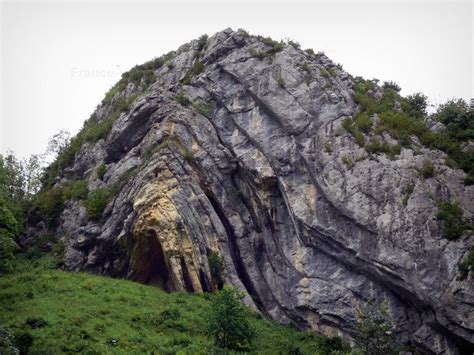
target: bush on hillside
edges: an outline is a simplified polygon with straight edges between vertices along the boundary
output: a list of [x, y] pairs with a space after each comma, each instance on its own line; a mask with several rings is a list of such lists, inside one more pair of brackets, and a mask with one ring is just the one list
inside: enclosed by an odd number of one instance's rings
[[92, 220], [99, 220], [102, 216], [103, 211], [107, 205], [112, 195], [111, 191], [106, 188], [100, 188], [91, 192], [88, 197], [84, 202], [84, 206], [86, 207], [87, 213], [88, 218]]
[[212, 297], [212, 307], [208, 325], [208, 334], [214, 339], [214, 344], [220, 348], [236, 351], [244, 351], [250, 349], [252, 339], [255, 335], [253, 330], [250, 325], [249, 318], [249, 310], [241, 301], [242, 295], [237, 289], [226, 286]]
[[436, 217], [442, 222], [443, 226], [443, 236], [450, 240], [455, 240], [459, 238], [463, 235], [465, 231], [471, 230], [474, 228], [465, 217], [462, 209], [457, 203], [448, 201], [443, 201], [438, 203], [438, 211]]

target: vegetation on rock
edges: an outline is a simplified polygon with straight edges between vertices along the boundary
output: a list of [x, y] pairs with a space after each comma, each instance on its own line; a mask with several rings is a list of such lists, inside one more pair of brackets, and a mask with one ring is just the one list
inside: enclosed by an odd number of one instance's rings
[[442, 201], [438, 203], [438, 211], [436, 215], [438, 219], [442, 221], [443, 225], [443, 233], [444, 237], [450, 240], [454, 240], [457, 239], [463, 235], [465, 231], [471, 230], [474, 228], [469, 221], [464, 216], [463, 210], [457, 203], [448, 201]]

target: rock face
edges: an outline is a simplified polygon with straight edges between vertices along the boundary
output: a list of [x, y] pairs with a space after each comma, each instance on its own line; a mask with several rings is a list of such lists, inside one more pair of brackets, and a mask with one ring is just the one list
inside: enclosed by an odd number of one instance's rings
[[[464, 172], [444, 166], [444, 153], [421, 147], [417, 150], [402, 148], [398, 159], [392, 160], [383, 155], [370, 157], [341, 126], [343, 119], [354, 115], [360, 110], [354, 99], [354, 79], [322, 54], [313, 55], [288, 44], [277, 52], [259, 38], [228, 29], [209, 37], [205, 49], [197, 39], [181, 47], [167, 64], [155, 70], [156, 80], [115, 122], [107, 138], [83, 146], [69, 172], [77, 178], [88, 179], [89, 190], [120, 185], [120, 189], [109, 202], [100, 221], [89, 221], [80, 202], [68, 202], [56, 234], [64, 236], [67, 268], [129, 278], [156, 285], [170, 291], [203, 292], [216, 287], [208, 262], [210, 253], [223, 257], [225, 281], [243, 290], [250, 305], [279, 321], [350, 339], [358, 308], [369, 300], [388, 301], [391, 315], [399, 328], [398, 339], [416, 345], [421, 352], [443, 354], [472, 353], [474, 333], [474, 290], [472, 279], [459, 280], [458, 265], [473, 244], [472, 236], [453, 241], [443, 238], [436, 216], [436, 199], [457, 200], [469, 218], [474, 214], [474, 188], [462, 184]], [[110, 103], [99, 105], [93, 117], [99, 122], [108, 117], [119, 97], [128, 98], [136, 88], [130, 83], [125, 90], [116, 94]], [[434, 178], [423, 180], [416, 171], [427, 157], [431, 160], [439, 172]], [[103, 179], [97, 177], [96, 170], [103, 163], [107, 169]], [[405, 187], [413, 185], [413, 192], [407, 196]], [[198, 71], [196, 62], [204, 64]]]

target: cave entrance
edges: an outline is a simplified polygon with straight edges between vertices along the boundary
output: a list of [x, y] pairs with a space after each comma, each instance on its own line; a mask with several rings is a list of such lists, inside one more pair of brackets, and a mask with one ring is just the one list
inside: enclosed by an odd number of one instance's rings
[[170, 272], [162, 246], [154, 230], [148, 230], [142, 237], [143, 239], [139, 242], [142, 244], [141, 253], [139, 253], [137, 263], [141, 265], [140, 270], [137, 270], [137, 277], [138, 281], [156, 286], [168, 292], [175, 291], [175, 288], [171, 278]]

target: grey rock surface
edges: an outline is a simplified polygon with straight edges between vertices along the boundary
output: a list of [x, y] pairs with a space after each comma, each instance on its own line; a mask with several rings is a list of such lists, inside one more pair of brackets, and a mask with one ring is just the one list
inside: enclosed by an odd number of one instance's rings
[[[261, 59], [251, 55], [251, 50], [269, 52], [272, 48], [244, 32], [227, 29], [212, 36], [199, 57], [197, 40], [180, 48], [173, 59], [155, 72], [157, 80], [115, 123], [107, 139], [84, 145], [72, 168], [75, 175], [88, 180], [90, 190], [120, 184], [121, 188], [107, 206], [100, 221], [88, 221], [83, 205], [70, 202], [63, 213], [57, 233], [63, 236], [66, 247], [66, 267], [71, 270], [83, 270], [113, 276], [124, 276], [172, 291], [202, 292], [213, 288], [207, 256], [211, 250], [224, 257], [226, 281], [244, 290], [249, 305], [279, 321], [350, 339], [358, 307], [373, 299], [377, 302], [387, 301], [393, 318], [398, 326], [400, 340], [414, 344], [426, 353], [453, 354], [472, 351], [474, 335], [474, 288], [472, 279], [459, 280], [458, 264], [474, 243], [470, 235], [453, 242], [443, 238], [436, 216], [436, 199], [456, 200], [471, 219], [474, 212], [474, 187], [461, 184], [466, 173], [444, 166], [445, 153], [422, 148], [418, 151], [402, 148], [399, 159], [391, 160], [384, 155], [369, 157], [340, 126], [344, 118], [354, 116], [359, 109], [353, 98], [353, 78], [322, 54], [312, 55], [286, 44], [283, 50]], [[427, 157], [434, 162], [438, 174], [432, 179], [421, 179], [416, 171]], [[204, 63], [204, 71], [193, 76], [189, 86], [180, 82], [197, 59]], [[95, 116], [99, 122], [112, 112], [113, 102], [98, 106]], [[99, 164], [106, 164], [107, 171], [102, 181], [94, 174]], [[177, 94], [186, 95], [193, 104], [185, 106], [174, 99]], [[414, 184], [413, 193], [405, 200], [405, 187]], [[344, 156], [353, 162], [352, 168], [341, 162]], [[323, 148], [326, 143], [332, 145], [331, 153]], [[117, 95], [129, 96], [133, 88]]]

